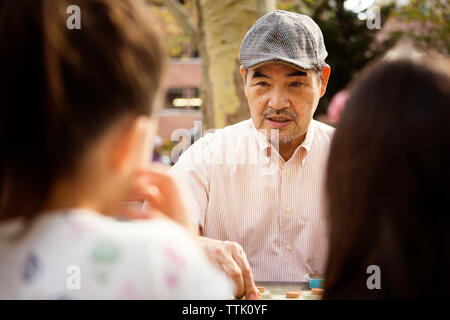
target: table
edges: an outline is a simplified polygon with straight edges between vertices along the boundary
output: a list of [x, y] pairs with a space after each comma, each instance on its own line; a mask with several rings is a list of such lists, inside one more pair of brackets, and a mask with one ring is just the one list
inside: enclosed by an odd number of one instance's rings
[[[304, 300], [319, 299], [319, 297], [310, 295], [310, 290], [308, 282], [289, 282], [267, 281], [257, 281], [254, 283], [258, 286], [265, 287], [266, 292], [270, 292], [271, 298], [266, 295], [262, 297], [263, 300], [267, 299], [282, 300]], [[295, 291], [300, 292], [300, 298], [286, 298], [286, 291]]]

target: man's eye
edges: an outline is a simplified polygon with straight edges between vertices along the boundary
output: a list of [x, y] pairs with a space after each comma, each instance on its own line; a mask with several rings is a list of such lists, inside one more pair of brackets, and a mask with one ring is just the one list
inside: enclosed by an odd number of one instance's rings
[[295, 82], [291, 82], [290, 85], [290, 86], [294, 87], [298, 87], [302, 85], [302, 83], [297, 81], [293, 81]]
[[263, 81], [259, 82], [256, 84], [259, 86], [268, 86], [269, 84], [267, 82]]

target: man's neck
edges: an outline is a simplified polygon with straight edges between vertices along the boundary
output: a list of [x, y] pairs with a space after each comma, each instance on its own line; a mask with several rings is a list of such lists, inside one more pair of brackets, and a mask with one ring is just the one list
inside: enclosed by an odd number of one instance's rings
[[306, 135], [307, 134], [304, 134], [293, 141], [289, 143], [285, 144], [280, 143], [279, 146], [279, 153], [280, 155], [284, 160], [286, 162], [291, 158], [299, 146], [304, 142]]

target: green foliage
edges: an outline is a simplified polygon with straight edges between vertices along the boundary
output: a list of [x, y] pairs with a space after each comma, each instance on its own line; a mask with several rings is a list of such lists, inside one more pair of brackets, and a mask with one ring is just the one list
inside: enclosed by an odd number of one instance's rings
[[449, 55], [450, 51], [450, 5], [445, 1], [439, 1], [411, 0], [409, 4], [398, 9], [393, 12], [392, 17], [403, 23], [407, 26], [406, 30], [398, 31], [397, 36], [401, 39], [407, 38], [413, 42], [415, 46], [421, 49], [437, 51], [445, 55]]

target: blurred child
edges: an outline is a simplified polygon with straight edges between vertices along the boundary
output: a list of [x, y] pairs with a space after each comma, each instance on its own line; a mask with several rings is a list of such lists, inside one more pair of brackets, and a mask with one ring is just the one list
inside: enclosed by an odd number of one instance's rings
[[[178, 185], [163, 169], [144, 166], [151, 155], [151, 143], [156, 131], [156, 116], [162, 100], [161, 78], [164, 72], [165, 56], [158, 37], [151, 26], [155, 24], [142, 1], [78, 0], [3, 0], [0, 4], [0, 150], [0, 299], [224, 299], [233, 295], [230, 281], [212, 266], [193, 241], [195, 231], [186, 202]], [[150, 202], [153, 211], [141, 214], [141, 220], [122, 222], [112, 218], [119, 210], [121, 202], [128, 200], [132, 194]], [[81, 29], [68, 29], [65, 24], [70, 15], [66, 11], [70, 5], [79, 5]]]
[[325, 299], [389, 299], [450, 298], [450, 214], [450, 76], [448, 59], [424, 56], [419, 59], [404, 58], [375, 64], [364, 73], [354, 88], [340, 118], [331, 147], [327, 175], [327, 185], [329, 216], [329, 255], [325, 283]]
[[332, 124], [336, 125], [345, 106], [345, 104], [349, 97], [349, 92], [346, 90], [341, 90], [333, 96], [333, 97], [327, 110], [327, 114], [329, 122]]

